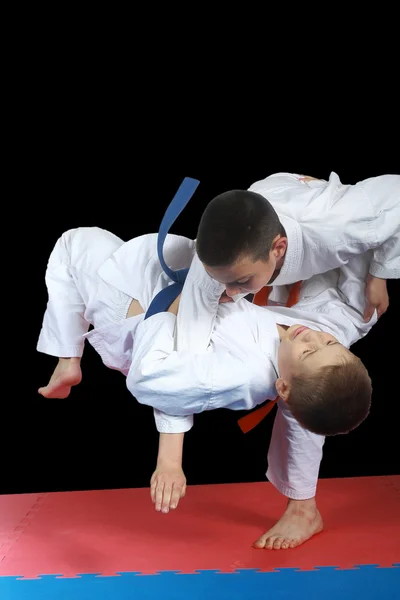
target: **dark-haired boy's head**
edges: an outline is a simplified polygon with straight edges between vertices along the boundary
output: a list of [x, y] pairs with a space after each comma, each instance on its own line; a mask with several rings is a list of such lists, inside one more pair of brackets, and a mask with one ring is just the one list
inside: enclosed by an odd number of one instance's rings
[[286, 234], [272, 205], [260, 194], [244, 190], [231, 190], [215, 197], [207, 206], [201, 218], [197, 234], [196, 248], [199, 258], [212, 278], [224, 284], [228, 295], [233, 296], [242, 293], [255, 293], [268, 283], [276, 270], [280, 268], [287, 246]]

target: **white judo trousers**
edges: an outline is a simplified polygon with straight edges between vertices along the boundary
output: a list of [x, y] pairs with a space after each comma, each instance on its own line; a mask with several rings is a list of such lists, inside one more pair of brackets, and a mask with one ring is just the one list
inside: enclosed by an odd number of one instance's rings
[[[48, 301], [37, 345], [37, 351], [57, 357], [82, 357], [86, 335], [91, 324], [95, 329], [104, 328], [125, 319], [132, 297], [105, 282], [98, 274], [99, 268], [125, 243], [110, 232], [95, 227], [71, 229], [64, 233], [56, 243], [48, 262], [45, 278], [48, 294]], [[281, 493], [289, 498], [301, 500], [315, 497], [323, 446], [325, 438], [314, 434], [304, 429], [293, 417], [283, 401], [279, 401], [269, 448], [267, 478]], [[137, 276], [144, 278], [144, 271], [139, 266]]]
[[45, 278], [48, 294], [48, 301], [37, 346], [38, 351], [58, 357], [82, 357], [85, 339], [84, 336], [88, 331], [90, 325], [97, 329], [125, 319], [132, 298], [102, 280], [97, 273], [99, 268], [124, 242], [112, 233], [96, 227], [70, 229], [59, 238], [49, 258]]

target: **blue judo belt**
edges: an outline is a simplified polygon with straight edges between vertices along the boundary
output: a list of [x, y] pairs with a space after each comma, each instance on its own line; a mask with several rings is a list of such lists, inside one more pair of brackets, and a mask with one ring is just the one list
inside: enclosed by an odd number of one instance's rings
[[198, 180], [186, 177], [183, 181], [167, 209], [162, 220], [159, 230], [157, 242], [157, 249], [159, 260], [164, 271], [174, 283], [161, 290], [153, 299], [145, 315], [145, 319], [157, 313], [166, 311], [181, 292], [189, 269], [182, 269], [175, 271], [168, 267], [164, 259], [163, 252], [163, 248], [166, 237], [171, 227], [177, 218], [186, 206], [200, 183]]

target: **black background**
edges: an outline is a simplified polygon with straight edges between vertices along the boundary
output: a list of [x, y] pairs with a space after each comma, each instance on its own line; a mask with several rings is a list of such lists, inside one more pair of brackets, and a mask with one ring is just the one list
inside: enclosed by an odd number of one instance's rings
[[[127, 392], [123, 375], [105, 368], [92, 348], [87, 344], [82, 364], [84, 380], [66, 400], [44, 400], [36, 390], [47, 382], [56, 360], [36, 352], [36, 343], [47, 298], [44, 277], [47, 258], [61, 232], [76, 226], [100, 226], [125, 239], [156, 231], [167, 206], [185, 175], [200, 179], [200, 186], [188, 207], [176, 223], [172, 231], [193, 238], [203, 209], [213, 196], [229, 188], [247, 188], [252, 182], [280, 170], [326, 178], [335, 170], [345, 184], [385, 173], [400, 173], [398, 151], [391, 141], [397, 137], [381, 111], [374, 121], [359, 114], [360, 104], [347, 97], [333, 107], [321, 108], [318, 96], [310, 94], [306, 113], [297, 100], [290, 104], [282, 90], [275, 90], [275, 105], [267, 94], [260, 94], [261, 103], [253, 106], [254, 88], [217, 82], [210, 89], [171, 82], [166, 75], [136, 79], [134, 71], [115, 70], [112, 65], [75, 56], [71, 65], [65, 55], [60, 61], [30, 64], [27, 56], [26, 89], [30, 101], [21, 102], [15, 157], [17, 171], [10, 211], [17, 226], [7, 245], [11, 273], [5, 313], [10, 332], [4, 347], [3, 464], [0, 492], [10, 493], [147, 486], [155, 465], [158, 438], [150, 408], [140, 406]], [[326, 440], [320, 477], [342, 477], [399, 473], [399, 330], [394, 310], [400, 294], [400, 281], [389, 282], [390, 308], [367, 337], [352, 348], [368, 367], [374, 387], [372, 413], [354, 433]], [[240, 413], [224, 410], [199, 415], [185, 441], [184, 468], [189, 484], [266, 480], [267, 452], [273, 420], [271, 414], [259, 427], [244, 436], [236, 423]]]

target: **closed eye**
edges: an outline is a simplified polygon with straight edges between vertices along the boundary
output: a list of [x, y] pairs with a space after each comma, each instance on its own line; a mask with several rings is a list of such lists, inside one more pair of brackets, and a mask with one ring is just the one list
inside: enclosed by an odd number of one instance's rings
[[[301, 356], [312, 353], [317, 352], [318, 350], [317, 348], [311, 349], [310, 348], [302, 352]], [[327, 342], [326, 346], [329, 345], [334, 345], [338, 344], [338, 342], [331, 340], [328, 342]]]

